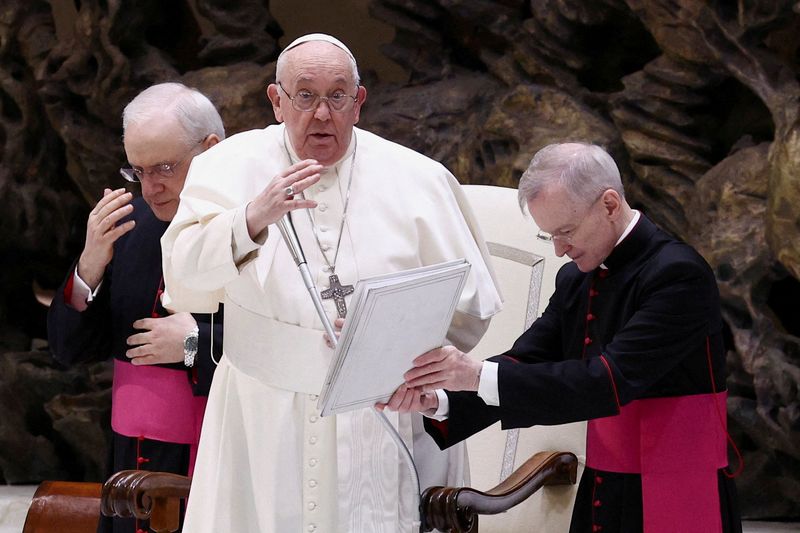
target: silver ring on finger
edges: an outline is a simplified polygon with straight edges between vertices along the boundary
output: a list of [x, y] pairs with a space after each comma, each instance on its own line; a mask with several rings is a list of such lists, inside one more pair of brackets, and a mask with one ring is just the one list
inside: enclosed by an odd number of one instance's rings
[[284, 188], [284, 193], [287, 198], [292, 198], [295, 194], [295, 192], [292, 184]]

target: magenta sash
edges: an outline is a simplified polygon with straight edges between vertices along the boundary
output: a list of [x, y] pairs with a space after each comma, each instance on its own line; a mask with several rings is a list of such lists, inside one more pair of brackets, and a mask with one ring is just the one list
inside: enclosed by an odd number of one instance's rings
[[638, 400], [622, 407], [619, 415], [589, 421], [587, 432], [587, 466], [599, 470], [622, 473], [641, 473], [644, 526], [644, 533], [714, 533], [722, 530], [717, 471], [727, 465], [726, 446], [726, 392], [721, 393]]
[[190, 445], [190, 465], [189, 476], [192, 474], [207, 397], [194, 397], [186, 371], [148, 365], [136, 366], [115, 358], [112, 401], [111, 425], [115, 432], [130, 437], [141, 437], [166, 442]]

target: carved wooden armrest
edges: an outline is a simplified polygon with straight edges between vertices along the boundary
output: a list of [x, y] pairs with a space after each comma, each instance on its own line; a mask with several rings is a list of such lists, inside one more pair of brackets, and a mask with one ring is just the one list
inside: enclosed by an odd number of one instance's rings
[[179, 529], [180, 513], [180, 500], [188, 497], [191, 479], [185, 476], [170, 473], [135, 470], [125, 470], [115, 474], [103, 484], [101, 499], [101, 511], [105, 516], [132, 517], [144, 520], [150, 520], [150, 528], [157, 533], [171, 533]]
[[478, 514], [497, 514], [505, 511], [525, 500], [542, 486], [572, 484], [576, 483], [578, 460], [574, 453], [548, 451], [535, 454], [516, 470], [503, 482], [486, 492], [482, 492], [469, 487], [430, 487], [423, 492], [420, 504], [422, 527], [421, 531], [427, 532], [435, 528], [444, 531], [454, 533], [468, 533], [477, 532]]

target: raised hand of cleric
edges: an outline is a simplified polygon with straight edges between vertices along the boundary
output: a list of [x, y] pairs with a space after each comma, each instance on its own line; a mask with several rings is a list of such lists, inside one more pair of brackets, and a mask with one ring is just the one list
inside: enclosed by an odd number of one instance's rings
[[138, 319], [133, 324], [134, 328], [141, 331], [132, 335], [127, 338], [127, 344], [134, 347], [126, 350], [126, 356], [131, 359], [132, 365], [148, 365], [184, 362], [184, 338], [189, 331], [195, 328], [197, 324], [193, 316], [187, 312], [182, 312], [163, 317]]
[[269, 225], [278, 221], [283, 215], [292, 210], [317, 207], [317, 202], [305, 199], [299, 195], [307, 188], [319, 181], [321, 172], [325, 167], [312, 159], [305, 159], [287, 168], [275, 176], [271, 181], [248, 205], [246, 209], [246, 221], [249, 234], [252, 239], [261, 234]]
[[113, 190], [106, 188], [102, 197], [89, 214], [87, 225], [85, 245], [78, 262], [78, 275], [93, 291], [102, 280], [107, 266], [113, 257], [113, 247], [116, 240], [133, 229], [136, 224], [132, 219], [121, 224], [117, 223], [134, 210], [131, 204], [132, 195], [123, 188]]

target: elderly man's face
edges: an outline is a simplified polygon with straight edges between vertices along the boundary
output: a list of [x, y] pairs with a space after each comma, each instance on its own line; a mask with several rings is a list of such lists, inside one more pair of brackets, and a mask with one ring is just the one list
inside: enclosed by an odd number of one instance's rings
[[[205, 149], [208, 139], [201, 143], [196, 143], [191, 146], [186, 145], [182, 128], [174, 119], [156, 124], [147, 123], [129, 126], [125, 134], [124, 145], [128, 161], [134, 168], [142, 169], [141, 188], [143, 198], [151, 208], [158, 219], [164, 221], [171, 221], [178, 209], [179, 199], [192, 158]], [[157, 165], [167, 164], [173, 167], [173, 176], [163, 177], [154, 171]]]
[[554, 185], [545, 189], [528, 203], [529, 212], [541, 230], [554, 236], [553, 243], [557, 257], [566, 255], [575, 262], [580, 271], [589, 272], [598, 267], [612, 251], [618, 237], [614, 222], [618, 218], [619, 204], [614, 202], [619, 198], [613, 191], [607, 191], [588, 206], [583, 203], [576, 203], [563, 187]]
[[[313, 41], [302, 44], [286, 53], [286, 66], [280, 80], [282, 88], [275, 84], [269, 85], [268, 92], [277, 120], [285, 123], [288, 136], [297, 155], [302, 159], [314, 159], [324, 165], [333, 165], [346, 153], [351, 137], [353, 127], [359, 120], [361, 106], [366, 98], [366, 89], [357, 86], [353, 74], [352, 64], [344, 51], [330, 43]], [[326, 101], [321, 101], [314, 111], [300, 111], [294, 108], [290, 96], [294, 97], [300, 91], [306, 91], [322, 96], [329, 96], [339, 91], [357, 98], [351, 105], [348, 101], [347, 110], [339, 112], [332, 110]]]

